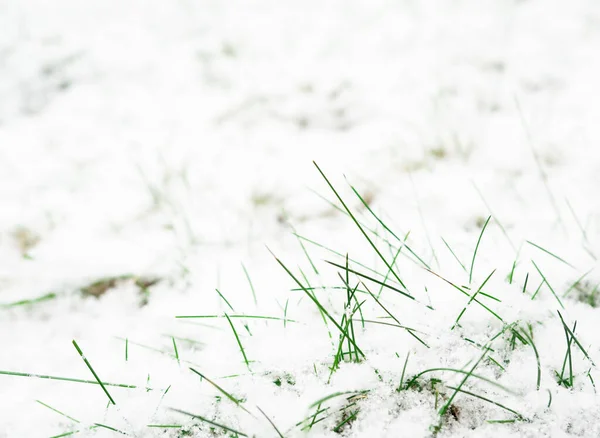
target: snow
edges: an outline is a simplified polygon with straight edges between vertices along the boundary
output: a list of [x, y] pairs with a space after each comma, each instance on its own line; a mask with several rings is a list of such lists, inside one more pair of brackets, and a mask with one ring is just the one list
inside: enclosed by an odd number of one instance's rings
[[[592, 379], [598, 381], [600, 339], [592, 290], [600, 282], [595, 257], [599, 252], [600, 117], [600, 5], [590, 0], [561, 1], [457, 0], [444, 2], [331, 0], [227, 2], [210, 0], [148, 1], [0, 0], [0, 386], [0, 437], [55, 436], [78, 430], [74, 436], [115, 436], [105, 425], [136, 437], [226, 434], [223, 430], [170, 409], [184, 410], [253, 437], [279, 436], [269, 419], [285, 437], [429, 437], [440, 423], [439, 437], [555, 437], [600, 436], [600, 403]], [[356, 343], [367, 358], [330, 372], [340, 333], [269, 253], [269, 248], [304, 285], [307, 276], [320, 302], [338, 323], [347, 312], [338, 269], [323, 261], [345, 264], [344, 258], [296, 237], [294, 232], [351, 258], [350, 268], [365, 274], [370, 267], [385, 275], [386, 267], [351, 220], [320, 197], [339, 203], [315, 167], [314, 160], [360, 220], [396, 245], [373, 239], [389, 262], [399, 245], [366, 210], [347, 185], [352, 183], [389, 227], [429, 264], [433, 275], [403, 249], [398, 261], [399, 275], [414, 300], [384, 288], [380, 303], [430, 347], [398, 327], [355, 321]], [[466, 375], [439, 370], [422, 375], [418, 386], [397, 392], [408, 354], [404, 383], [429, 368], [472, 369], [489, 341], [498, 365], [486, 359], [473, 371], [506, 389], [470, 376], [462, 388], [517, 411], [525, 421], [501, 407], [459, 392], [442, 420], [437, 413]], [[7, 372], [96, 380], [72, 344], [74, 339], [102, 382], [136, 385], [137, 389], [105, 387], [117, 404], [112, 406], [100, 385], [11, 375]], [[572, 343], [573, 388], [558, 384], [568, 339], [557, 309], [582, 346]], [[359, 294], [365, 319], [394, 323], [370, 295]], [[518, 341], [512, 349], [508, 323], [533, 336], [540, 364], [540, 388], [535, 349]], [[483, 291], [502, 302], [477, 294], [503, 321], [469, 299], [495, 269]], [[304, 431], [297, 424], [325, 407], [331, 415]], [[84, 295], [83, 289], [114, 280], [98, 297]], [[235, 333], [224, 315], [269, 315], [277, 320], [231, 318]], [[487, 216], [494, 216], [482, 236], [469, 280], [474, 249]], [[240, 400], [243, 410], [191, 367]], [[221, 318], [181, 319], [186, 315], [217, 315]], [[302, 241], [319, 274], [315, 273], [299, 242]], [[462, 268], [440, 238], [444, 238], [466, 269]], [[48, 299], [27, 304], [9, 305], [50, 295]], [[448, 283], [471, 287], [464, 295]], [[74, 421], [35, 401], [42, 402], [81, 422]], [[376, 296], [381, 286], [364, 280]], [[144, 292], [141, 282], [159, 279]], [[185, 429], [152, 427], [147, 425], [180, 425]], [[451, 330], [465, 305], [459, 326]], [[236, 334], [249, 361], [246, 365]], [[512, 283], [507, 279], [516, 260]]]

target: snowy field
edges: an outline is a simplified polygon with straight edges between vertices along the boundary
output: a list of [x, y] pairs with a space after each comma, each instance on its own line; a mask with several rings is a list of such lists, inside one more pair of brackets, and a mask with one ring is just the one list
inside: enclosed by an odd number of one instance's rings
[[451, 0], [435, 2], [406, 0], [258, 1], [188, 0], [156, 1], [0, 0], [0, 437], [118, 436], [145, 437], [600, 437], [600, 333], [598, 320], [600, 301], [600, 98], [600, 3], [592, 0]]

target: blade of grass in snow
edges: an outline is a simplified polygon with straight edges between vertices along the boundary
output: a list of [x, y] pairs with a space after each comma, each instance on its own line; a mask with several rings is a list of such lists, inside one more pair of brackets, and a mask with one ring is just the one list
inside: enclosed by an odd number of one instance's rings
[[[352, 317], [364, 302], [356, 305], [352, 311], [352, 299], [357, 289], [351, 290], [346, 280], [340, 275], [340, 277], [347, 286], [347, 300], [342, 318], [340, 324], [344, 329], [346, 336], [341, 335], [339, 339], [338, 348], [334, 357], [334, 361], [330, 369], [330, 373], [328, 383], [333, 373], [338, 369], [339, 365], [343, 360], [344, 354], [348, 354], [351, 361], [353, 352], [355, 355], [355, 361], [358, 362], [359, 358], [357, 352], [352, 350], [352, 343], [356, 344], [356, 339], [354, 333]], [[343, 353], [343, 347], [345, 338], [348, 342], [348, 351]]]
[[522, 291], [523, 294], [527, 293], [526, 292], [527, 284], [529, 276], [529, 273], [527, 273], [525, 279]]
[[116, 432], [123, 435], [129, 435], [125, 432], [120, 430], [104, 424], [98, 423], [94, 423], [95, 426]]
[[575, 282], [571, 284], [571, 286], [567, 289], [563, 295], [563, 298], [567, 297], [570, 292], [588, 275], [595, 269], [593, 268], [592, 268], [579, 277]]
[[[525, 330], [521, 330], [521, 332], [525, 337], [531, 346], [534, 352], [536, 360], [537, 366], [536, 391], [537, 389], [539, 392], [541, 381], [541, 366], [539, 354], [537, 349], [533, 340], [533, 336], [530, 336]], [[530, 329], [531, 331], [531, 327], [530, 325]]]
[[290, 225], [293, 235], [295, 235], [302, 250], [310, 264], [311, 267], [316, 275], [319, 276], [320, 274], [317, 268], [309, 254], [302, 240], [298, 234], [297, 233], [295, 228], [290, 224]]
[[36, 402], [45, 407], [51, 410], [68, 419], [76, 423], [81, 423], [80, 421], [76, 419], [45, 403], [39, 400], [36, 400]]
[[223, 294], [222, 294], [218, 288], [215, 289], [215, 290], [220, 297], [230, 309], [231, 311], [235, 311], [233, 307]]
[[[373, 282], [396, 292], [414, 301], [418, 301], [411, 295], [406, 292], [392, 286], [384, 282], [378, 280], [365, 274], [359, 272], [352, 269], [348, 269], [349, 272], [354, 274], [362, 278], [369, 280]], [[341, 269], [345, 269], [344, 266], [338, 264], [327, 260], [325, 262], [331, 265]]]
[[175, 357], [178, 363], [180, 364], [180, 359], [176, 342], [174, 337], [171, 337], [174, 351]]
[[[402, 248], [402, 246], [400, 246], [397, 251], [394, 255], [391, 264], [393, 266], [395, 266], [398, 257], [401, 252]], [[388, 268], [386, 272], [385, 276], [382, 283], [386, 283], [390, 273]], [[384, 287], [385, 286], [381, 285], [378, 293], [377, 296], [380, 297]]]
[[98, 383], [101, 387], [108, 398], [113, 405], [116, 405], [115, 401], [109, 393], [102, 381], [100, 379], [88, 360], [85, 356], [75, 340], [72, 340], [72, 343], [82, 359]]
[[[569, 336], [569, 332], [565, 329], [565, 334], [567, 345], [565, 356], [559, 378], [559, 383], [569, 388], [573, 388], [573, 370], [572, 363], [571, 346], [573, 338]], [[569, 368], [569, 380], [564, 380], [564, 374], [567, 363], [568, 362]], [[575, 322], [571, 333], [575, 333], [577, 324], [577, 322]]]
[[[402, 255], [409, 260], [414, 263], [418, 265], [419, 263], [426, 267], [430, 268], [429, 267], [426, 262], [423, 261], [410, 247], [411, 246], [406, 245], [408, 252], [413, 255], [415, 259], [410, 258], [409, 256], [403, 253]], [[311, 190], [314, 194], [323, 200], [331, 206], [336, 210], [340, 212], [346, 216], [351, 217], [346, 211], [332, 202], [327, 199], [316, 191]], [[367, 226], [363, 222], [359, 222], [363, 229], [369, 231], [372, 235], [378, 236], [377, 232]], [[399, 242], [403, 242], [396, 234], [390, 234]], [[389, 245], [392, 244], [386, 239], [382, 238], [383, 241]], [[317, 245], [320, 245], [313, 242], [308, 239], [304, 238], [303, 239]], [[296, 233], [293, 234], [297, 235]]]
[[473, 181], [471, 181], [473, 186], [477, 192], [484, 204], [488, 210], [489, 214], [493, 217], [495, 222], [497, 223], [503, 234], [506, 238], [509, 244], [514, 251], [518, 252], [515, 246], [509, 236], [505, 228], [502, 224], [498, 219], [497, 215], [495, 215], [486, 200], [482, 193], [477, 186]]
[[257, 299], [255, 290], [249, 274], [244, 264], [242, 263], [241, 265], [243, 269], [245, 275], [249, 284], [253, 297], [255, 305], [257, 305]]
[[399, 387], [398, 385], [397, 391], [401, 391], [403, 389], [404, 383], [405, 374], [407, 366], [408, 360], [409, 360], [410, 352], [408, 352], [405, 359], [401, 375], [400, 382]]
[[279, 430], [274, 423], [264, 411], [258, 406], [256, 406], [257, 408], [260, 412], [267, 420], [271, 425], [275, 431], [276, 431], [280, 438], [284, 438], [284, 436]]
[[447, 248], [461, 267], [465, 272], [465, 273], [469, 273], [468, 272], [466, 268], [455, 253], [450, 246], [442, 236], [441, 239]]
[[[399, 328], [405, 330], [409, 330], [415, 332], [427, 334], [414, 328], [396, 324], [384, 322], [382, 321], [378, 321], [366, 319], [364, 321], [365, 323], [369, 323], [383, 325]], [[359, 320], [354, 320], [357, 321], [361, 321]]]
[[58, 296], [54, 293], [49, 293], [36, 298], [22, 300], [10, 303], [4, 304], [0, 304], [0, 308], [9, 308], [14, 307], [34, 304], [54, 299]]
[[[259, 319], [263, 320], [284, 321], [298, 323], [300, 322], [298, 321], [287, 318], [274, 317], [270, 316], [254, 315], [234, 315], [228, 314], [227, 317], [231, 319]], [[181, 319], [212, 319], [225, 318], [225, 315], [179, 315], [174, 318]]]
[[156, 417], [164, 399], [166, 395], [169, 391], [171, 387], [171, 385], [169, 385], [163, 392], [160, 397], [158, 402], [152, 415], [151, 418], [156, 418]]
[[380, 258], [392, 273], [398, 282], [406, 289], [407, 289], [406, 285], [402, 281], [396, 273], [392, 268], [392, 267], [371, 239], [358, 221], [347, 206], [346, 204], [338, 193], [314, 160], [313, 163], [330, 188], [333, 192], [338, 200], [349, 215], [360, 231]]
[[[323, 315], [327, 317], [336, 327], [342, 335], [346, 335], [343, 329], [320, 303], [303, 285], [283, 263], [280, 259], [279, 259], [269, 250], [275, 259], [280, 265], [287, 273], [305, 293], [321, 311]], [[361, 349], [352, 341], [351, 341], [353, 345], [357, 352], [361, 354], [364, 358], [365, 356]]]
[[[313, 245], [323, 249], [341, 258], [346, 257], [341, 253], [336, 251], [325, 246], [300, 235], [295, 236]], [[374, 269], [369, 267], [366, 265], [354, 259], [350, 258], [349, 259], [352, 263], [372, 273], [385, 278], [385, 275]], [[392, 280], [394, 283], [398, 284], [398, 283]]]
[[444, 371], [452, 372], [465, 375], [469, 374], [473, 378], [483, 381], [504, 391], [514, 395], [518, 393], [500, 384], [495, 380], [474, 373], [470, 373], [464, 370], [455, 368], [438, 367], [425, 370], [417, 374], [407, 381], [404, 388], [406, 389], [410, 388], [415, 385], [417, 380], [422, 376], [431, 372]]
[[242, 404], [242, 402], [234, 397], [213, 381], [195, 369], [190, 367], [189, 369], [196, 374], [211, 384], [215, 388], [240, 408], [253, 417], [254, 417]]
[[352, 411], [351, 415], [344, 419], [333, 428], [334, 433], [340, 433], [343, 426], [356, 418], [356, 417], [359, 412], [359, 410], [357, 410], [353, 412]]
[[590, 373], [591, 369], [592, 368], [588, 369], [587, 374], [586, 374], [590, 381], [594, 390], [595, 395], [597, 393], [596, 388], [596, 386], [593, 378]]
[[[226, 298], [220, 291], [218, 288], [216, 289], [215, 289], [217, 293], [221, 298], [227, 305], [233, 313], [235, 311], [233, 307]], [[252, 336], [252, 334], [247, 324], [245, 323], [243, 323], [243, 325], [247, 332]]]
[[171, 428], [181, 428], [184, 426], [180, 425], [173, 425], [163, 424], [159, 424], [153, 425], [155, 424], [148, 424], [150, 425], [146, 425], [146, 427], [151, 428], [162, 428], [166, 429]]
[[57, 435], [52, 436], [49, 438], [61, 438], [74, 435], [75, 434], [79, 433], [85, 430], [93, 430], [98, 428], [100, 426], [94, 425], [91, 426], [85, 429], [81, 429], [64, 433]]
[[517, 267], [521, 249], [522, 249], [522, 244], [521, 244], [518, 249], [514, 260], [512, 266], [511, 271], [508, 277], [509, 284], [513, 284], [514, 275], [516, 268]]
[[[455, 284], [438, 274], [430, 270], [426, 270], [430, 273], [439, 278], [466, 296], [471, 296], [467, 292]], [[500, 321], [503, 322], [505, 321], [496, 313], [487, 306], [477, 299], [472, 300], [481, 306]], [[496, 298], [483, 293], [481, 291], [479, 295], [487, 296], [491, 298]]]
[[[398, 324], [398, 327], [404, 327], [400, 321], [375, 297], [364, 283], [363, 284], [364, 286], [367, 291], [377, 304]], [[416, 335], [414, 333], [411, 329], [406, 328], [406, 331], [418, 341], [426, 347], [429, 348], [428, 344]]]
[[[475, 363], [468, 373], [466, 373], [464, 377], [461, 381], [458, 387], [454, 388], [454, 392], [451, 395], [446, 402], [438, 412], [440, 417], [440, 421], [450, 407], [454, 399], [462, 387], [473, 373], [479, 364], [485, 357], [488, 353], [488, 348], [486, 347], [483, 353]], [[440, 427], [441, 429], [441, 422]]]
[[569, 333], [573, 340], [579, 348], [580, 350], [584, 355], [590, 362], [594, 367], [596, 366], [594, 362], [578, 340], [570, 329], [565, 323], [561, 313], [557, 309], [557, 312], [559, 316], [565, 330]]
[[178, 409], [171, 408], [169, 409], [173, 411], [202, 421], [206, 423], [224, 430], [228, 432], [231, 432], [241, 436], [247, 437], [248, 435], [242, 432], [221, 424], [217, 423], [199, 415]]
[[469, 284], [473, 283], [472, 282], [472, 278], [474, 267], [475, 262], [477, 254], [481, 241], [483, 235], [492, 216], [488, 216], [483, 226], [478, 239], [477, 242], [473, 255], [469, 272]]
[[288, 319], [287, 317], [287, 313], [289, 301], [289, 299], [286, 299], [286, 301], [284, 309], [283, 308], [284, 316], [283, 322], [284, 330], [287, 326]]
[[[352, 317], [361, 307], [364, 302], [359, 304], [356, 298], [355, 294], [359, 284], [358, 283], [354, 289], [351, 288], [349, 282], [349, 273], [346, 269], [346, 276], [345, 280], [340, 274], [340, 276], [346, 287], [347, 299], [347, 303], [348, 309], [352, 309], [352, 299], [354, 298], [356, 305], [349, 317], [345, 311], [345, 316], [350, 329], [350, 334], [353, 340], [356, 340], [353, 321]], [[358, 353], [354, 350], [355, 356], [355, 362], [359, 361]], [[348, 268], [348, 253], [346, 256], [346, 268]], [[348, 341], [348, 351], [351, 352], [351, 345]], [[361, 316], [362, 318], [362, 311]]]
[[[54, 376], [29, 373], [14, 372], [10, 371], [0, 370], [0, 375], [4, 375], [20, 377], [25, 377], [43, 379], [62, 381], [77, 383], [83, 383], [88, 384], [99, 385], [100, 382], [96, 381], [73, 378]], [[101, 385], [108, 386], [117, 387], [131, 389], [136, 389], [139, 388], [135, 385], [121, 384], [117, 383], [101, 382]]]
[[429, 268], [429, 265], [420, 257], [415, 253], [406, 244], [406, 240], [410, 232], [407, 233], [405, 239], [401, 239], [381, 220], [379, 216], [374, 213], [370, 206], [363, 198], [355, 188], [346, 179], [351, 189], [358, 198], [366, 209], [384, 229], [392, 235], [397, 241], [402, 243], [401, 248], [405, 246], [410, 253], [420, 262], [426, 267]]
[[527, 243], [531, 245], [549, 255], [560, 261], [570, 267], [574, 269], [576, 269], [573, 265], [562, 258], [553, 253], [546, 249], [528, 240], [526, 240]]
[[315, 406], [320, 405], [327, 401], [340, 396], [351, 394], [351, 395], [366, 394], [371, 391], [367, 390], [358, 390], [356, 391], [348, 391], [336, 392], [328, 395], [312, 403], [309, 407], [310, 408], [317, 407]]
[[[161, 354], [167, 356], [172, 359], [177, 360], [177, 358], [171, 351], [167, 351], [163, 350], [133, 341], [128, 341], [129, 344], [137, 346], [141, 348]], [[195, 366], [199, 366], [198, 364], [186, 360], [182, 360], [180, 359], [181, 362], [191, 365]], [[126, 339], [119, 337], [115, 337], [115, 339], [124, 340]]]
[[494, 401], [490, 399], [463, 389], [459, 387], [448, 386], [446, 387], [450, 389], [476, 398], [482, 400], [499, 407], [508, 411], [512, 413], [518, 417], [518, 419], [524, 419], [523, 415], [516, 411], [498, 402]]
[[[558, 302], [560, 306], [564, 309], [564, 305], [562, 303], [560, 299], [552, 287], [549, 283], [547, 279], [541, 271], [535, 262], [532, 259], [532, 263], [542, 278], [545, 283], [548, 287]], [[534, 298], [533, 296], [532, 299]]]
[[225, 313], [224, 315], [226, 318], [232, 330], [243, 357], [245, 364], [249, 371], [251, 371], [250, 368], [249, 362], [243, 346], [236, 330], [231, 320], [227, 314]]
[[[304, 280], [308, 286], [305, 291], [308, 291], [309, 296], [313, 296], [314, 300], [318, 300], [316, 296], [316, 289], [312, 288], [310, 282], [304, 272], [300, 267], [299, 270]], [[328, 325], [327, 320], [327, 318], [321, 309], [319, 307], [319, 312], [323, 321], [324, 324], [327, 330], [329, 338], [332, 339], [333, 337]]]
[[457, 326], [461, 318], [466, 311], [468, 307], [473, 301], [480, 292], [485, 285], [496, 271], [495, 268], [488, 276], [473, 295], [471, 296], [466, 304], [456, 319], [451, 329], [452, 331]]

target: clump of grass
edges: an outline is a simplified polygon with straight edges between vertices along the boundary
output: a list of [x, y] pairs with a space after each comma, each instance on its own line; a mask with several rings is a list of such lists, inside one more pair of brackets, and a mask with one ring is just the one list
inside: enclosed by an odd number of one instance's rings
[[600, 306], [600, 295], [599, 291], [600, 287], [600, 282], [596, 283], [588, 280], [578, 280], [572, 287], [565, 295], [569, 294], [572, 298], [579, 302], [587, 304], [592, 307], [596, 308]]
[[112, 289], [128, 282], [132, 282], [138, 289], [140, 297], [140, 306], [144, 306], [148, 303], [150, 291], [150, 288], [160, 282], [161, 278], [157, 277], [143, 276], [137, 276], [130, 274], [125, 274], [119, 276], [107, 277], [96, 280], [89, 284], [80, 288], [82, 295], [86, 297], [92, 297], [99, 298]]
[[[345, 362], [359, 363], [372, 369], [383, 384], [388, 383], [398, 396], [415, 396], [418, 391], [433, 404], [435, 419], [429, 430], [435, 436], [452, 422], [464, 422], [468, 417], [467, 397], [490, 407], [509, 418], [488, 418], [482, 421], [497, 425], [526, 421], [526, 417], [503, 400], [509, 395], [518, 399], [519, 394], [497, 382], [510, 369], [507, 365], [516, 350], [524, 350], [529, 361], [521, 371], [531, 377], [531, 390], [547, 390], [549, 394], [548, 408], [552, 402], [552, 391], [542, 386], [543, 364], [547, 356], [539, 353], [532, 322], [508, 320], [499, 307], [510, 298], [495, 289], [491, 277], [506, 274], [507, 282], [521, 293], [520, 276], [525, 273], [522, 292], [534, 300], [549, 289], [558, 308], [565, 309], [557, 290], [535, 261], [528, 266], [541, 277], [527, 289], [530, 272], [523, 273], [519, 258], [520, 247], [526, 243], [536, 249], [540, 257], [572, 267], [566, 259], [532, 241], [525, 241], [516, 249], [503, 227], [499, 224], [516, 254], [505, 269], [476, 270], [478, 257], [484, 250], [484, 235], [492, 218], [491, 213], [478, 224], [480, 231], [469, 260], [463, 261], [448, 242], [442, 238], [443, 243], [463, 272], [460, 282], [446, 278], [437, 262], [435, 270], [409, 245], [410, 232], [397, 234], [371, 208], [371, 201], [349, 186], [361, 203], [352, 210], [316, 163], [316, 168], [341, 206], [331, 204], [351, 220], [380, 268], [372, 268], [358, 259], [294, 233], [310, 265], [310, 269], [289, 266], [272, 253], [276, 261], [294, 283], [292, 291], [309, 299], [319, 311], [331, 346], [331, 356], [319, 363], [326, 372], [318, 372], [314, 364], [315, 376], [327, 387]], [[362, 403], [370, 397], [374, 388], [332, 392], [311, 404], [307, 416], [290, 429], [282, 432], [277, 421], [259, 407], [233, 394], [198, 370], [198, 366], [183, 359], [185, 346], [198, 344], [196, 340], [165, 334], [171, 343], [167, 350], [136, 343], [125, 337], [125, 361], [131, 356], [130, 344], [169, 356], [179, 364], [190, 363], [189, 370], [217, 391], [214, 403], [232, 403], [240, 413], [269, 424], [275, 435], [282, 437], [293, 429], [309, 433], [319, 425], [341, 435], [347, 434], [361, 414]], [[409, 360], [434, 345], [440, 333], [427, 333], [402, 323], [402, 303], [421, 309], [428, 318], [435, 318], [437, 314], [428, 294], [429, 304], [424, 303], [417, 291], [421, 290], [405, 279], [403, 261], [442, 280], [441, 286], [464, 296], [462, 309], [454, 314], [447, 330], [459, 344], [463, 342], [477, 353], [462, 366], [432, 366], [409, 372]], [[175, 316], [179, 319], [219, 319], [231, 333], [240, 354], [240, 363], [254, 376], [244, 336], [259, 336], [250, 329], [253, 320], [272, 324], [274, 328], [286, 330], [288, 323], [302, 323], [301, 319], [288, 319], [288, 298], [282, 306], [283, 317], [236, 310], [228, 299], [217, 289], [223, 308], [223, 313]], [[565, 352], [554, 370], [557, 384], [574, 391], [582, 377], [587, 378], [596, 390], [592, 372], [596, 366], [581, 341], [576, 322], [567, 324], [559, 310], [558, 314], [565, 336]], [[365, 332], [374, 328], [399, 330], [405, 338], [394, 338], [389, 342], [413, 342], [403, 351], [410, 351], [391, 376], [381, 373], [365, 360], [369, 351], [362, 344]], [[147, 424], [148, 429], [176, 430], [179, 437], [200, 434], [235, 436], [253, 436], [250, 430], [240, 430], [231, 419], [221, 420], [218, 414], [202, 415], [179, 409], [170, 409], [195, 420], [191, 427], [168, 422]], [[130, 388], [134, 386], [103, 382], [77, 343], [72, 343], [95, 380], [84, 380], [2, 371], [4, 375], [34, 377], [99, 385], [112, 405], [117, 405], [108, 388], [112, 386]], [[142, 290], [146, 290], [160, 280], [125, 275], [101, 279], [81, 289], [85, 295], [99, 297], [121, 282], [132, 281]], [[599, 286], [585, 279], [590, 270], [577, 279], [561, 297], [571, 296], [594, 307], [599, 305], [598, 290]], [[466, 321], [473, 315], [472, 305], [486, 310], [492, 335], [487, 341], [468, 331]], [[340, 281], [334, 285], [323, 285], [322, 269], [309, 253], [307, 243], [326, 251], [331, 258], [323, 266], [336, 270]], [[294, 391], [300, 391], [293, 372], [264, 370], [258, 373], [274, 385], [273, 390], [293, 386]], [[241, 264], [255, 305], [259, 300], [248, 270]], [[343, 295], [340, 305], [334, 307], [324, 294], [329, 293]], [[44, 296], [8, 305], [13, 306], [37, 303], [55, 296]], [[93, 427], [120, 433], [127, 433], [102, 423], [94, 423]], [[77, 424], [77, 420], [50, 406], [39, 403]], [[58, 436], [68, 436], [79, 432], [82, 428]], [[433, 241], [427, 237], [434, 255]], [[401, 304], [393, 308], [394, 299]], [[366, 224], [375, 221], [374, 228]]]

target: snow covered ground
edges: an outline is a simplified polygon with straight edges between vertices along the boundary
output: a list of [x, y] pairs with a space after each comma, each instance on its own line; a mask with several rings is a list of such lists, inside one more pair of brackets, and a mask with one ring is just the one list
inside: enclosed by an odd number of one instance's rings
[[[600, 401], [594, 384], [600, 378], [600, 333], [598, 329], [600, 230], [600, 3], [590, 0], [315, 1], [156, 1], [0, 0], [0, 437], [85, 436], [430, 437], [600, 437]], [[312, 160], [329, 179], [361, 226], [349, 217]], [[346, 253], [351, 288], [360, 287], [346, 310]], [[337, 351], [354, 351], [333, 368]], [[304, 287], [304, 291], [268, 251], [272, 251]], [[353, 185], [380, 222], [348, 186]], [[137, 388], [97, 385], [98, 380]]]

